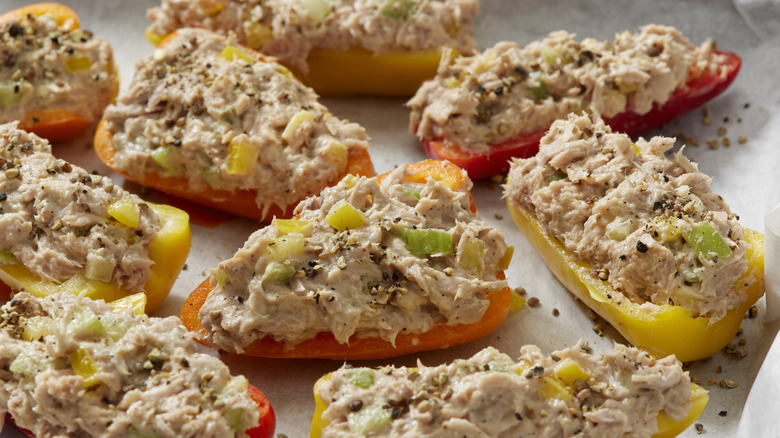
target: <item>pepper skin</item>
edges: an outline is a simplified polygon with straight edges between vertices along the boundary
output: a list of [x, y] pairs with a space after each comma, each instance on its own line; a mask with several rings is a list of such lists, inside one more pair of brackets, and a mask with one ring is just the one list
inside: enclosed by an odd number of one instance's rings
[[[191, 236], [189, 224], [189, 216], [183, 211], [171, 206], [148, 203], [158, 216], [162, 225], [159, 234], [149, 245], [149, 257], [155, 262], [151, 267], [151, 276], [143, 288], [147, 297], [147, 310], [152, 311], [158, 307], [167, 296], [184, 264], [191, 245]], [[139, 291], [128, 291], [113, 284], [87, 278], [79, 274], [61, 283], [57, 283], [42, 279], [20, 264], [0, 266], [0, 297], [9, 296], [11, 291], [22, 289], [38, 297], [44, 297], [63, 290], [78, 295], [82, 290], [87, 289], [87, 297], [94, 299], [101, 299], [108, 302], [130, 295]]]
[[558, 240], [545, 231], [540, 221], [508, 202], [508, 207], [516, 224], [561, 283], [579, 299], [615, 327], [633, 346], [646, 350], [658, 358], [673, 354], [681, 361], [685, 362], [706, 358], [719, 351], [730, 342], [738, 330], [746, 311], [764, 294], [764, 245], [763, 234], [744, 228], [744, 238], [752, 247], [747, 251], [748, 271], [736, 282], [735, 287], [744, 291], [746, 298], [742, 304], [728, 311], [722, 319], [710, 324], [710, 318], [704, 317], [693, 318], [689, 310], [669, 304], [657, 305], [645, 304], [641, 306], [626, 299], [616, 302], [609, 298], [615, 291], [609, 282], [600, 280], [590, 274], [591, 268], [585, 263], [575, 261]]
[[[654, 104], [652, 109], [646, 114], [640, 115], [631, 110], [603, 120], [616, 132], [624, 132], [633, 137], [660, 126], [703, 104], [719, 95], [732, 83], [741, 67], [741, 58], [733, 52], [715, 51], [725, 58], [724, 65], [728, 71], [723, 77], [710, 73], [704, 73], [690, 79], [686, 84], [686, 88], [676, 90], [664, 105]], [[422, 145], [427, 155], [432, 158], [451, 161], [467, 171], [471, 179], [481, 179], [509, 171], [509, 158], [527, 158], [535, 155], [538, 151], [539, 141], [550, 127], [538, 131], [523, 134], [513, 139], [491, 145], [490, 151], [486, 153], [474, 153], [440, 139], [422, 139]]]
[[[691, 383], [691, 407], [686, 418], [681, 421], [674, 421], [663, 411], [659, 412], [657, 418], [658, 432], [653, 435], [653, 438], [671, 438], [677, 436], [693, 424], [703, 411], [706, 406], [709, 397], [708, 392], [698, 385]], [[315, 384], [313, 392], [314, 392], [315, 409], [312, 418], [310, 436], [312, 438], [320, 438], [323, 430], [329, 423], [322, 416], [328, 405], [318, 394], [318, 386], [331, 378], [332, 373], [329, 373], [318, 380]], [[418, 368], [410, 367], [405, 370], [410, 373], [415, 372]]]
[[[110, 169], [128, 179], [137, 183], [178, 197], [193, 202], [250, 219], [268, 223], [275, 217], [286, 218], [291, 217], [294, 209], [300, 199], [291, 203], [284, 209], [274, 204], [264, 213], [264, 209], [256, 205], [257, 190], [241, 190], [231, 191], [208, 188], [201, 191], [194, 191], [190, 188], [187, 178], [181, 177], [164, 177], [152, 172], [148, 172], [141, 174], [131, 174], [119, 168], [115, 161], [116, 151], [112, 139], [113, 135], [107, 128], [107, 123], [104, 118], [99, 124], [95, 133], [94, 146], [98, 156]], [[354, 148], [349, 151], [346, 170], [333, 183], [337, 182], [347, 174], [352, 174], [364, 176], [374, 176], [375, 172], [368, 151]], [[268, 61], [266, 57], [246, 47], [241, 49], [263, 62]], [[175, 31], [159, 43], [160, 48], [176, 36]]]
[[[53, 142], [70, 140], [85, 131], [95, 121], [86, 119], [82, 116], [64, 108], [53, 107], [25, 113], [25, 118], [19, 122], [19, 128], [36, 134]], [[0, 21], [12, 18], [21, 18], [31, 14], [37, 17], [49, 14], [55, 17], [57, 24], [67, 30], [74, 30], [80, 27], [79, 19], [75, 11], [64, 5], [52, 2], [43, 2], [22, 7], [0, 15]], [[115, 98], [119, 90], [119, 79], [117, 75], [112, 97]], [[113, 66], [114, 72], [117, 67]]]
[[[267, 336], [258, 340], [244, 348], [244, 354], [252, 356], [276, 358], [316, 358], [338, 360], [362, 360], [388, 358], [423, 351], [446, 348], [481, 338], [496, 330], [506, 318], [509, 312], [511, 295], [509, 287], [489, 293], [487, 298], [491, 302], [482, 319], [478, 323], [449, 326], [444, 324], [438, 324], [430, 331], [419, 334], [398, 334], [394, 346], [388, 342], [377, 338], [359, 338], [353, 335], [347, 344], [340, 344], [330, 332], [320, 332], [315, 337], [290, 347]], [[447, 162], [429, 160], [405, 166], [412, 173], [408, 178], [408, 182], [420, 182], [429, 176], [446, 183], [450, 188], [464, 190], [467, 181], [459, 168]], [[213, 347], [204, 341], [208, 335], [199, 318], [199, 311], [210, 291], [216, 287], [217, 281], [212, 276], [203, 281], [185, 301], [182, 308], [181, 317], [184, 324], [188, 329], [199, 334], [200, 342]], [[504, 279], [503, 272], [499, 272], [497, 276]], [[471, 209], [475, 211], [473, 200]]]

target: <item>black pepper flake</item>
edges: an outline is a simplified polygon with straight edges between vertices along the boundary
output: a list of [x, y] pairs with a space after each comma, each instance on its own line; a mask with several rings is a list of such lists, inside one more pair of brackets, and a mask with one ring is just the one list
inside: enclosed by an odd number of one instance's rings
[[7, 200], [7, 194], [3, 192], [0, 192], [0, 202]]
[[356, 412], [361, 410], [363, 406], [363, 402], [360, 400], [355, 400], [351, 402], [350, 402], [348, 406], [349, 410], [353, 412]]
[[641, 241], [637, 241], [636, 248], [638, 252], [642, 253], [646, 253], [649, 249], [646, 244], [645, 244]]
[[10, 28], [9, 28], [8, 32], [11, 37], [15, 37], [20, 35], [24, 35], [25, 31], [23, 27], [16, 24], [11, 24]]
[[620, 260], [625, 261], [627, 259], [626, 255], [620, 255]]
[[515, 418], [519, 421], [521, 421], [523, 419], [522, 415], [518, 412], [515, 413]]
[[718, 415], [722, 417], [726, 417], [727, 415], [727, 411], [725, 410], [723, 410], [719, 412]]

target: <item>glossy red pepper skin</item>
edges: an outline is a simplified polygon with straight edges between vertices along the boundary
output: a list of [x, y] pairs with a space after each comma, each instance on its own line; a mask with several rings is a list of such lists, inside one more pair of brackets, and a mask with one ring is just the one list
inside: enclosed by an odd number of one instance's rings
[[[709, 72], [705, 72], [689, 80], [686, 84], [686, 88], [675, 91], [664, 105], [655, 104], [648, 113], [640, 115], [630, 110], [603, 120], [616, 132], [624, 132], [633, 137], [660, 126], [696, 108], [719, 95], [734, 81], [741, 67], [741, 58], [735, 53], [723, 51], [714, 52], [723, 57], [724, 74], [720, 75]], [[490, 145], [490, 151], [476, 153], [464, 150], [460, 147], [440, 139], [423, 139], [422, 143], [426, 154], [431, 158], [449, 160], [467, 171], [471, 179], [481, 179], [507, 172], [509, 168], [509, 159], [514, 157], [527, 158], [535, 155], [538, 151], [539, 142], [548, 129], [523, 134], [513, 139]]]
[[[276, 424], [275, 413], [264, 393], [254, 386], [249, 385], [248, 392], [253, 401], [257, 404], [258, 410], [260, 417], [258, 426], [246, 431], [246, 434], [251, 438], [273, 438]], [[6, 422], [28, 437], [35, 438], [35, 435], [29, 430], [17, 426], [10, 413], [6, 413]]]

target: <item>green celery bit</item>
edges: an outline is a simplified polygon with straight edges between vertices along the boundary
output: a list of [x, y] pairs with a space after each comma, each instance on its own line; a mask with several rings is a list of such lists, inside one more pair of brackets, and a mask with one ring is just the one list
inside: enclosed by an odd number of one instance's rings
[[285, 234], [274, 239], [266, 247], [270, 260], [277, 262], [281, 262], [288, 259], [292, 256], [296, 256], [303, 253], [305, 245], [305, 239], [302, 233], [292, 232], [294, 233]]
[[24, 377], [28, 377], [35, 373], [40, 364], [33, 358], [22, 352], [10, 363], [9, 369], [12, 373], [21, 375]]
[[357, 412], [348, 414], [348, 423], [351, 430], [361, 435], [365, 435], [379, 430], [389, 425], [392, 420], [390, 409], [385, 409], [379, 404], [374, 404], [364, 408]]
[[732, 253], [732, 251], [710, 222], [701, 222], [692, 228], [682, 232], [683, 236], [690, 246], [696, 252], [698, 257], [712, 260], [714, 255], [720, 258], [728, 258]]
[[27, 341], [36, 341], [48, 334], [51, 322], [51, 318], [43, 316], [33, 316], [23, 320], [20, 324], [23, 327], [22, 338]]
[[18, 260], [14, 254], [9, 251], [5, 250], [0, 250], [0, 265], [14, 264], [18, 264]]
[[100, 380], [95, 375], [98, 370], [97, 366], [94, 361], [89, 352], [85, 348], [80, 348], [69, 355], [69, 360], [75, 374], [83, 378], [83, 382], [84, 388], [88, 388], [101, 384]]
[[442, 230], [428, 229], [407, 229], [403, 230], [402, 234], [410, 251], [414, 254], [448, 254], [453, 252], [452, 235], [448, 232]]
[[174, 152], [174, 148], [165, 146], [160, 146], [153, 150], [150, 155], [153, 160], [166, 171], [172, 171], [173, 169], [171, 162], [171, 156]]
[[215, 278], [220, 288], [224, 288], [225, 285], [227, 281], [228, 277], [226, 272], [219, 268], [214, 268], [210, 270], [211, 275]]
[[235, 407], [229, 409], [223, 413], [223, 415], [227, 421], [230, 428], [236, 431], [240, 430], [242, 426], [242, 418], [244, 414], [244, 409], [239, 407]]
[[80, 333], [95, 336], [105, 333], [105, 328], [100, 319], [89, 307], [80, 307], [75, 311], [73, 316], [66, 326], [66, 333], [70, 335]]
[[160, 438], [160, 435], [154, 433], [148, 432], [144, 432], [135, 427], [136, 426], [131, 425], [128, 431], [128, 438]]
[[484, 241], [478, 238], [469, 238], [468, 242], [464, 246], [462, 252], [458, 254], [458, 262], [463, 269], [469, 271], [474, 271], [480, 277], [484, 272], [485, 265], [484, 260], [486, 249], [486, 245]]
[[405, 193], [416, 198], [418, 200], [422, 199], [421, 198], [421, 194], [420, 190], [416, 190], [411, 188], [407, 188], [405, 191]]
[[373, 371], [366, 369], [358, 369], [347, 374], [347, 381], [351, 384], [360, 388], [367, 389], [374, 385], [374, 378]]
[[388, 18], [399, 21], [406, 20], [416, 7], [416, 4], [410, 0], [386, 0], [383, 5], [381, 11], [382, 15]]
[[368, 223], [362, 213], [346, 201], [340, 207], [334, 206], [326, 218], [325, 221], [334, 228], [339, 231], [344, 231], [348, 229], [356, 229]]
[[556, 169], [553, 173], [545, 176], [545, 181], [548, 185], [552, 182], [562, 180], [566, 178], [567, 178], [567, 174], [563, 171], [559, 169]]
[[528, 74], [529, 79], [534, 80], [538, 85], [535, 87], [528, 87], [527, 89], [530, 93], [535, 101], [539, 102], [546, 99], [551, 96], [545, 82], [542, 79], [542, 73], [538, 71], [534, 71]]
[[296, 271], [294, 267], [275, 261], [268, 264], [266, 268], [262, 277], [262, 282], [269, 281], [277, 281], [286, 282], [290, 280]]
[[26, 82], [7, 81], [0, 83], [0, 107], [7, 108], [18, 105], [22, 100], [25, 94], [33, 89], [32, 85]]

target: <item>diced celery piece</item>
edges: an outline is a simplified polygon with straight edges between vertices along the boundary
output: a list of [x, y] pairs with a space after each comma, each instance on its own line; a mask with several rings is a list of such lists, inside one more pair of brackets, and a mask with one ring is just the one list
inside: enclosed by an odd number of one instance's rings
[[85, 277], [92, 280], [96, 280], [108, 283], [112, 279], [115, 266], [114, 262], [106, 259], [94, 253], [89, 253], [86, 258], [86, 264], [84, 270]]
[[119, 313], [126, 309], [131, 309], [134, 315], [138, 316], [144, 314], [147, 301], [146, 293], [140, 292], [109, 302], [108, 304], [115, 313]]
[[304, 235], [308, 234], [312, 228], [310, 222], [303, 220], [283, 219], [275, 218], [274, 223], [280, 233], [284, 234], [293, 233], [300, 233]]
[[316, 27], [330, 14], [330, 5], [328, 1], [324, 0], [299, 0], [300, 7], [305, 10], [309, 18]]
[[227, 173], [234, 175], [247, 175], [252, 173], [256, 167], [258, 158], [260, 153], [260, 149], [256, 145], [239, 140], [238, 137], [231, 140], [229, 145], [226, 166]]
[[152, 432], [146, 432], [142, 431], [135, 427], [136, 426], [131, 425], [128, 430], [128, 438], [160, 438], [160, 435]]
[[556, 363], [554, 371], [555, 375], [568, 386], [574, 387], [577, 380], [586, 381], [592, 376], [576, 362], [572, 359], [567, 357], [557, 363]]
[[96, 314], [88, 307], [79, 307], [74, 313], [71, 319], [66, 326], [66, 333], [71, 335], [76, 334], [81, 334], [95, 336], [99, 336], [105, 332], [105, 328], [97, 314]]
[[523, 297], [513, 290], [510, 296], [511, 300], [510, 301], [510, 313], [514, 313], [521, 309], [526, 303], [526, 301]]
[[288, 123], [285, 128], [282, 134], [282, 138], [284, 142], [289, 143], [299, 126], [304, 123], [310, 123], [314, 121], [316, 117], [311, 111], [305, 110], [301, 110], [293, 116]]
[[0, 265], [14, 264], [18, 264], [18, 260], [14, 254], [9, 251], [5, 250], [0, 250]]
[[347, 169], [348, 161], [348, 150], [346, 146], [341, 142], [337, 140], [333, 139], [330, 142], [328, 147], [325, 152], [332, 162], [334, 168], [338, 170], [340, 173]]
[[623, 241], [633, 232], [635, 227], [633, 219], [628, 217], [618, 217], [607, 225], [605, 229], [607, 237], [612, 240], [619, 241]]
[[683, 284], [675, 287], [671, 292], [670, 297], [674, 304], [680, 306], [696, 305], [696, 304], [706, 300], [706, 297], [702, 294], [696, 288]]
[[105, 328], [105, 333], [111, 340], [115, 342], [122, 338], [130, 327], [133, 325], [132, 320], [119, 317], [106, 316], [101, 319]]
[[78, 55], [70, 56], [65, 59], [66, 70], [70, 73], [72, 73], [89, 69], [92, 65], [92, 61], [89, 56]]
[[218, 284], [223, 289], [227, 281], [228, 277], [226, 272], [219, 268], [215, 268], [210, 270], [211, 275], [215, 278]]
[[249, 384], [247, 378], [241, 375], [238, 375], [233, 377], [228, 381], [223, 389], [223, 393], [231, 396], [235, 394], [247, 392]]
[[48, 334], [51, 322], [51, 318], [43, 316], [33, 316], [25, 319], [21, 325], [23, 326], [22, 339], [29, 341], [34, 341], [40, 339]]
[[452, 237], [451, 233], [442, 230], [428, 229], [407, 229], [403, 230], [403, 236], [411, 253], [416, 254], [424, 254], [428, 255], [437, 254], [448, 254], [453, 252]]
[[290, 280], [297, 270], [294, 267], [283, 263], [274, 261], [267, 265], [262, 277], [262, 281], [275, 281], [286, 282]]
[[410, 0], [385, 0], [381, 12], [385, 17], [395, 20], [406, 20], [410, 14], [414, 11], [416, 4]]
[[9, 108], [18, 105], [22, 100], [26, 93], [33, 89], [32, 85], [26, 82], [8, 81], [0, 83], [0, 106], [4, 108]]
[[174, 148], [165, 146], [161, 146], [154, 149], [150, 154], [152, 159], [160, 166], [167, 171], [172, 171], [173, 167], [171, 164], [171, 156], [174, 152]]
[[484, 241], [478, 238], [469, 238], [462, 251], [458, 255], [458, 264], [465, 270], [474, 272], [480, 277], [484, 272], [485, 267], [484, 256], [485, 258], [486, 245]]
[[541, 53], [542, 60], [545, 64], [549, 65], [553, 65], [557, 64], [560, 56], [560, 51], [553, 49], [543, 49]]
[[237, 47], [231, 45], [227, 45], [222, 51], [219, 56], [220, 57], [227, 60], [232, 62], [236, 59], [247, 62], [248, 64], [252, 64], [257, 60], [251, 56]]
[[242, 426], [242, 418], [244, 414], [244, 409], [239, 407], [235, 407], [229, 409], [223, 413], [223, 415], [228, 423], [229, 427], [233, 430], [238, 431]]
[[566, 179], [568, 175], [563, 171], [560, 169], [556, 169], [555, 172], [545, 176], [545, 181], [548, 185], [552, 182], [561, 180]]
[[110, 204], [107, 209], [109, 215], [125, 226], [133, 228], [137, 228], [140, 218], [140, 209], [133, 198], [129, 195]]
[[32, 376], [37, 371], [41, 364], [34, 358], [22, 352], [11, 362], [9, 369], [12, 373], [22, 375], [20, 376], [27, 377]]
[[536, 82], [537, 85], [533, 87], [528, 87], [527, 89], [535, 101], [539, 102], [548, 98], [550, 94], [545, 82], [542, 79], [542, 73], [538, 71], [534, 71], [529, 73], [528, 78]]
[[344, 231], [348, 229], [355, 229], [367, 224], [364, 214], [348, 203], [346, 202], [336, 204], [330, 211], [325, 220], [330, 225], [338, 231]]
[[700, 258], [711, 260], [715, 257], [722, 258], [728, 258], [732, 253], [732, 251], [713, 225], [709, 222], [701, 222], [692, 228], [682, 232], [684, 238]]
[[293, 256], [297, 256], [303, 253], [305, 242], [304, 236], [300, 233], [289, 233], [278, 237], [267, 245], [267, 250], [269, 257], [272, 261], [281, 262], [288, 259]]
[[359, 434], [364, 435], [380, 430], [389, 425], [392, 420], [390, 409], [384, 409], [381, 404], [373, 404], [360, 410], [360, 411], [348, 414], [348, 423], [350, 430]]
[[273, 32], [271, 27], [252, 21], [245, 21], [243, 25], [246, 38], [247, 45], [252, 48], [257, 49], [261, 47], [263, 43], [272, 39], [273, 37]]
[[539, 392], [542, 397], [549, 399], [558, 398], [556, 399], [567, 400], [572, 397], [572, 390], [560, 380], [556, 378], [548, 376], [544, 376], [541, 380], [540, 385]]
[[411, 188], [407, 188], [405, 191], [405, 193], [416, 198], [418, 200], [422, 199], [421, 198], [421, 193], [419, 190], [415, 190]]
[[499, 262], [498, 269], [502, 271], [508, 269], [509, 266], [513, 257], [514, 252], [514, 248], [513, 246], [509, 246], [506, 251], [504, 255]]
[[374, 384], [374, 378], [373, 371], [368, 369], [357, 369], [347, 374], [347, 379], [348, 383], [361, 388], [366, 389], [371, 388]]
[[69, 361], [73, 369], [75, 374], [83, 378], [83, 384], [86, 389], [100, 384], [101, 382], [96, 376], [98, 369], [89, 351], [83, 348], [79, 348], [69, 355]]

